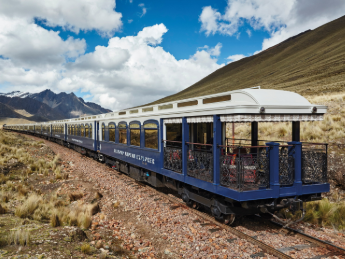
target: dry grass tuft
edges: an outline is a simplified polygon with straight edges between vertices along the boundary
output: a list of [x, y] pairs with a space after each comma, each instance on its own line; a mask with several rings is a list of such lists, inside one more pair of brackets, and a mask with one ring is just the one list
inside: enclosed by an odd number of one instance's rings
[[55, 179], [58, 180], [62, 179], [61, 170], [61, 169], [62, 168], [58, 167], [56, 168], [54, 174], [55, 172]]
[[5, 214], [7, 212], [7, 208], [3, 207], [0, 203], [0, 214]]
[[30, 232], [26, 230], [18, 229], [20, 230], [16, 230], [12, 231], [11, 232], [8, 239], [8, 244], [10, 245], [12, 244], [24, 246], [25, 245], [29, 245], [30, 243]]
[[69, 178], [69, 174], [67, 173], [63, 173], [62, 175], [62, 179], [67, 180]]
[[88, 209], [91, 215], [94, 215], [98, 213], [99, 211], [100, 213], [100, 208], [98, 203], [94, 204], [90, 204]]
[[54, 212], [51, 216], [50, 219], [50, 223], [52, 227], [56, 227], [60, 226], [60, 220], [58, 215], [56, 215], [58, 214]]
[[20, 184], [17, 186], [17, 191], [19, 195], [24, 196], [26, 196], [28, 194], [29, 190], [24, 186]]
[[322, 199], [324, 200], [312, 202], [307, 203], [307, 207], [306, 214], [304, 221], [325, 226], [332, 226], [340, 230], [345, 230], [345, 202], [331, 202], [326, 198]]
[[95, 194], [95, 199], [100, 199], [104, 196], [99, 192], [97, 191]]
[[83, 229], [88, 229], [91, 225], [92, 222], [90, 214], [86, 212], [87, 213], [83, 212], [82, 212], [78, 214], [78, 226]]
[[27, 200], [24, 201], [24, 203], [16, 208], [15, 215], [21, 218], [25, 218], [31, 216], [39, 206], [42, 202], [42, 198], [36, 194], [34, 193], [29, 196]]
[[85, 254], [90, 254], [91, 252], [91, 246], [89, 244], [85, 243], [81, 246], [81, 252]]
[[80, 199], [84, 196], [84, 194], [80, 192], [72, 192], [74, 193], [69, 193], [68, 196], [70, 201], [76, 201]]

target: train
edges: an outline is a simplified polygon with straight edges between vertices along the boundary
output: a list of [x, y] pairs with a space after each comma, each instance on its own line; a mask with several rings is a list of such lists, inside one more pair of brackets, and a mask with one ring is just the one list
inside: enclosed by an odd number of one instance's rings
[[[265, 216], [273, 216], [282, 209], [287, 209], [293, 213], [300, 211], [304, 213], [305, 202], [320, 200], [322, 193], [329, 192], [330, 188], [327, 177], [327, 143], [307, 143], [300, 140], [300, 122], [322, 121], [328, 106], [311, 104], [307, 99], [297, 93], [279, 90], [249, 88], [169, 102], [126, 109], [104, 114], [83, 116], [78, 118], [28, 124], [4, 125], [3, 129], [34, 135], [60, 144], [106, 164], [140, 182], [148, 184], [156, 188], [169, 188], [179, 195], [187, 205], [196, 208], [204, 208], [210, 211], [215, 218], [227, 224], [233, 224], [237, 218], [247, 215], [259, 214]], [[291, 123], [291, 140], [266, 141], [259, 139], [259, 124], [267, 122], [275, 123], [284, 122]], [[238, 125], [247, 125], [250, 129], [250, 137], [243, 139], [236, 138], [233, 128]]]

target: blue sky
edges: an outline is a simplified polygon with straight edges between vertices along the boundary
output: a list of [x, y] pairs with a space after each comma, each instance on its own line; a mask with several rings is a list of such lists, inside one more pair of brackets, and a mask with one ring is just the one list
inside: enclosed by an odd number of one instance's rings
[[299, 0], [205, 0], [195, 1], [99, 0], [95, 1], [75, 0], [53, 0], [40, 2], [36, 0], [20, 0], [14, 1], [0, 0], [0, 92], [19, 91], [39, 92], [49, 88], [55, 92], [72, 92], [88, 101], [93, 101], [107, 108], [116, 110], [147, 103], [182, 90], [229, 63], [253, 55], [303, 31], [316, 28], [345, 14], [345, 0], [315, 0], [311, 1]]
[[[199, 17], [203, 7], [212, 4], [213, 9], [224, 10], [227, 5], [227, 1], [211, 1], [207, 0], [195, 1], [174, 1], [169, 4], [165, 1], [154, 0], [146, 1], [141, 1], [133, 0], [132, 3], [128, 0], [118, 0], [116, 3], [116, 11], [121, 12], [123, 16], [123, 26], [120, 32], [116, 32], [114, 36], [121, 37], [135, 35], [145, 27], [162, 23], [166, 26], [168, 30], [161, 45], [166, 51], [174, 55], [176, 59], [187, 59], [194, 54], [197, 49], [206, 45], [211, 46], [215, 46], [218, 42], [222, 43], [222, 51], [217, 62], [220, 64], [228, 62], [227, 57], [231, 55], [235, 55], [240, 53], [246, 55], [251, 55], [256, 51], [260, 50], [262, 46], [262, 42], [264, 38], [269, 38], [269, 33], [264, 30], [254, 30], [244, 19], [243, 24], [236, 35], [231, 36], [218, 34], [207, 36], [200, 30], [200, 24]], [[60, 31], [60, 36], [66, 40], [69, 36], [86, 40], [87, 46], [86, 52], [93, 52], [98, 45], [107, 46], [109, 38], [100, 36], [95, 30], [85, 32], [81, 31], [78, 34], [70, 31], [63, 30], [60, 26], [56, 27], [50, 27], [46, 26], [37, 20], [36, 23], [48, 29], [52, 29], [56, 31]], [[145, 15], [143, 15], [142, 7], [138, 5], [143, 4], [147, 10]], [[247, 30], [250, 30], [251, 36], [248, 35]]]

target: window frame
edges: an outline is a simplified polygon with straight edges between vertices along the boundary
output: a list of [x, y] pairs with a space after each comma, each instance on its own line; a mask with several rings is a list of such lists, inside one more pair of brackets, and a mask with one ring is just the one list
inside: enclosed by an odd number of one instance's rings
[[105, 140], [106, 142], [106, 129], [104, 121], [101, 126], [101, 133], [102, 139], [100, 140], [104, 142]]
[[[108, 125], [108, 142], [115, 143], [116, 143], [116, 123], [114, 122], [109, 122]], [[114, 129], [114, 141], [110, 141], [110, 129]], [[114, 128], [109, 127], [111, 126], [114, 126]]]
[[[151, 150], [158, 151], [160, 150], [159, 139], [159, 135], [160, 131], [159, 122], [156, 120], [147, 120], [145, 121], [144, 121], [142, 126], [143, 130], [143, 148]], [[145, 130], [157, 130], [157, 149], [153, 149], [153, 148], [146, 147], [145, 142], [146, 144]], [[156, 124], [157, 126], [157, 128], [145, 128], [145, 124], [146, 125], [149, 124]]]
[[85, 137], [85, 126], [82, 122], [82, 124], [80, 124], [80, 135], [81, 137]]
[[[141, 130], [142, 126], [140, 121], [131, 121], [129, 124], [129, 132], [127, 129], [127, 135], [128, 133], [127, 137], [129, 138], [129, 143], [127, 139], [127, 143], [128, 142], [130, 146], [136, 147], [140, 147], [141, 149], [141, 136], [142, 138]], [[131, 140], [131, 130], [139, 130], [139, 145], [132, 145], [131, 142], [132, 138]], [[139, 126], [139, 128], [131, 128], [131, 125], [135, 125], [133, 124], [138, 124]]]
[[[122, 121], [118, 123], [118, 127], [119, 135], [118, 144], [124, 145], [128, 145], [128, 126], [127, 122], [123, 121]], [[126, 131], [126, 143], [124, 143], [120, 142], [120, 131], [121, 129], [125, 129]], [[120, 125], [124, 125], [126, 126], [125, 128], [121, 128]]]

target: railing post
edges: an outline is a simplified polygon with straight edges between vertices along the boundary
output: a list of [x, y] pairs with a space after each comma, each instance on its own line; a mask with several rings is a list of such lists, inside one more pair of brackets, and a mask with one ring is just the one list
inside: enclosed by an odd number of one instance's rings
[[188, 156], [189, 146], [186, 142], [189, 142], [189, 126], [187, 122], [187, 118], [186, 117], [182, 117], [182, 172], [184, 176], [184, 182], [186, 179], [188, 167], [187, 169], [187, 160]]
[[295, 174], [294, 185], [296, 188], [297, 193], [301, 193], [302, 183], [302, 143], [297, 141], [291, 141], [293, 142], [288, 142], [289, 145], [293, 145], [295, 147], [289, 147], [289, 155], [292, 155], [294, 158]]
[[162, 141], [165, 139], [163, 139], [165, 127], [164, 126], [164, 120], [162, 119], [160, 119], [159, 134], [159, 141], [160, 145], [159, 143], [160, 159], [160, 168], [163, 168], [164, 166], [164, 147], [165, 143]]
[[269, 154], [270, 182], [270, 189], [272, 189], [274, 193], [274, 196], [277, 197], [279, 196], [280, 187], [279, 180], [279, 143], [271, 142], [265, 144], [269, 146], [270, 152], [269, 150]]
[[213, 115], [213, 135], [214, 133], [213, 140], [213, 181], [215, 185], [219, 185], [220, 183], [220, 150], [219, 145], [222, 145], [222, 124], [220, 120], [220, 116], [218, 115]]

